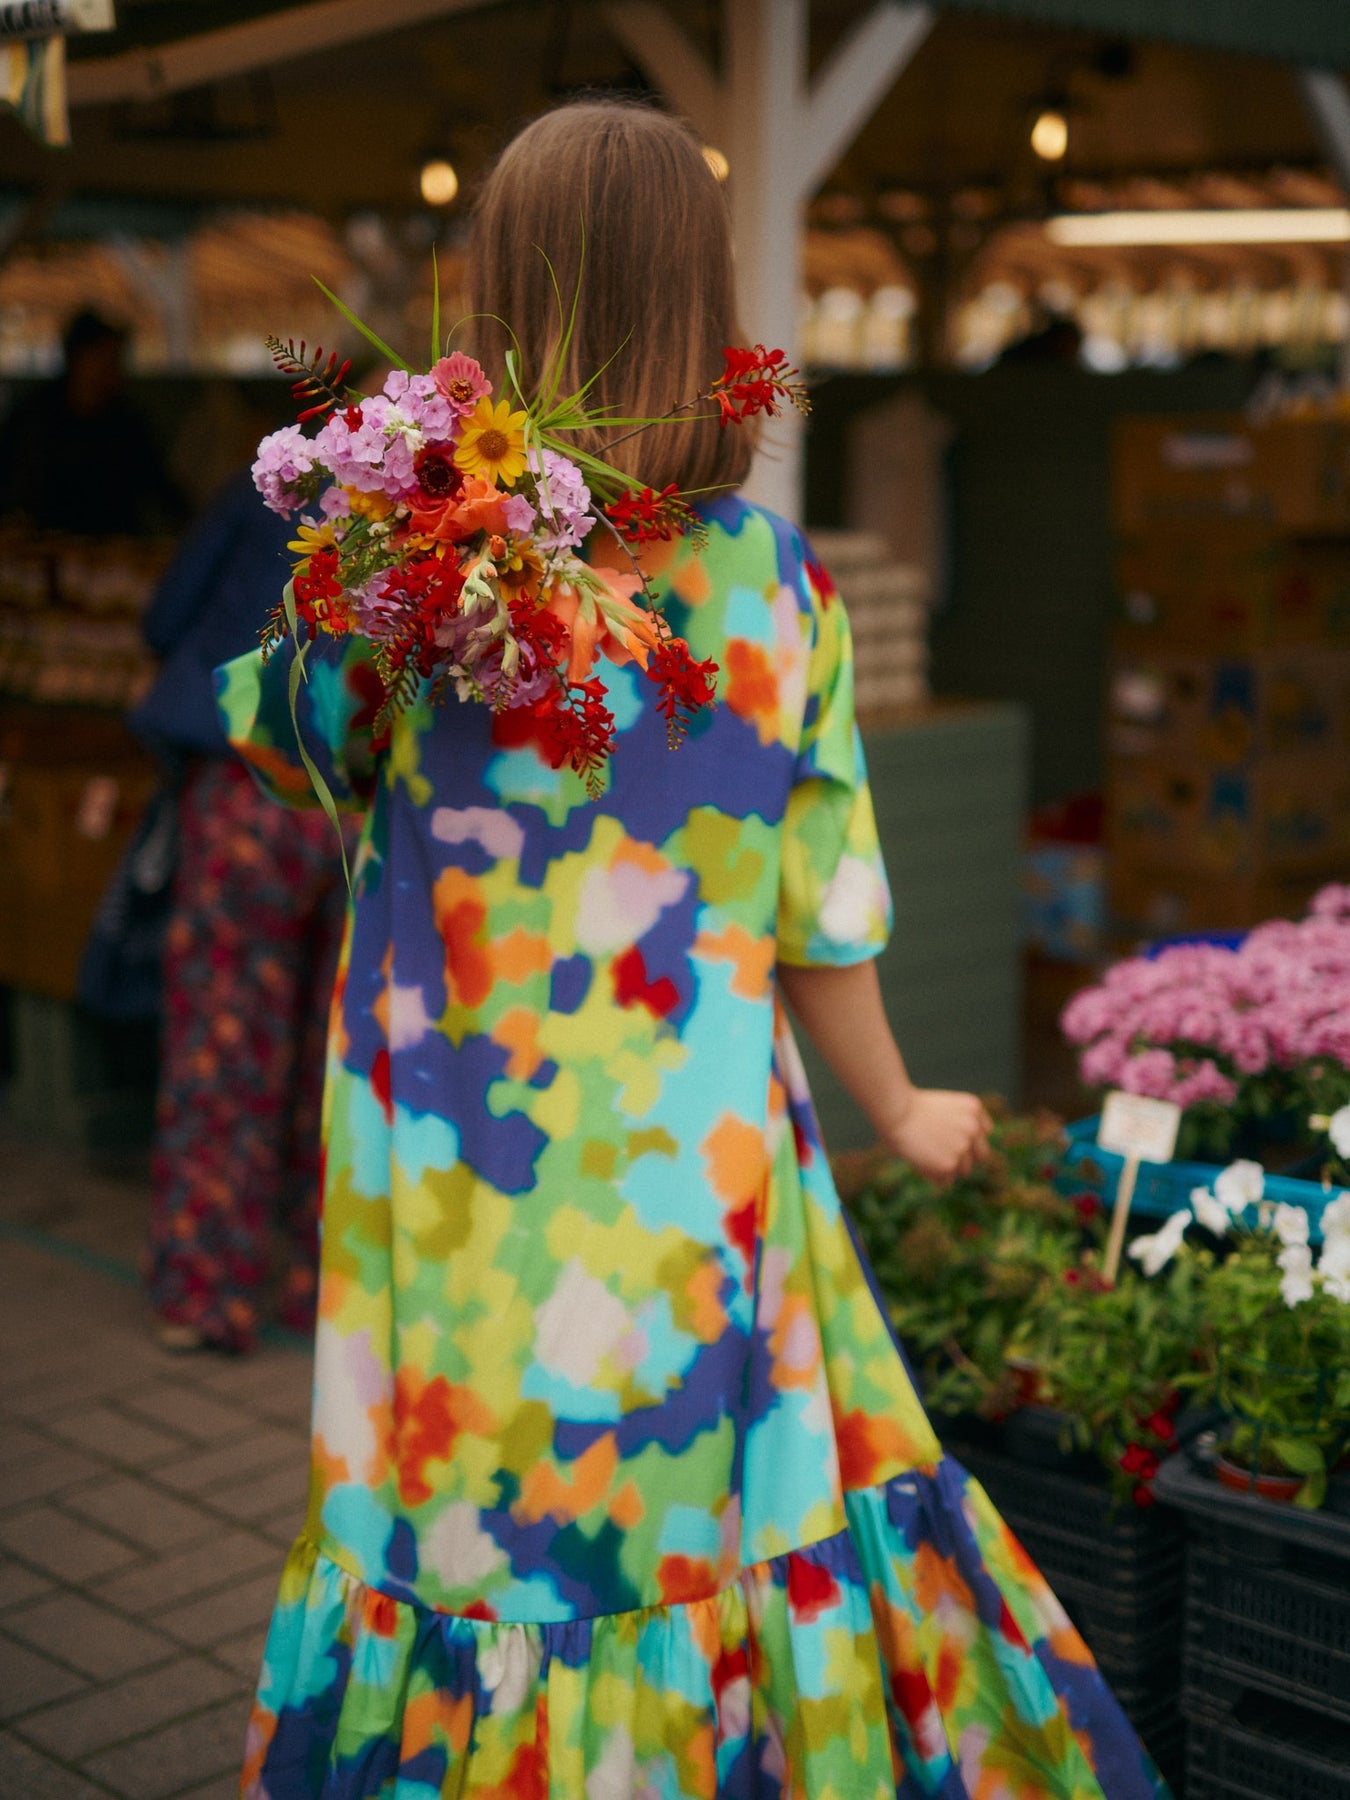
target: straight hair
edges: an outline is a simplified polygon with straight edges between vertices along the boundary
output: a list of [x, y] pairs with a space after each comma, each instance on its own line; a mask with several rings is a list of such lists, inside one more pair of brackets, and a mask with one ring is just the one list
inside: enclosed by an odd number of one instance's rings
[[[468, 285], [473, 343], [489, 374], [500, 383], [514, 331], [522, 391], [533, 400], [562, 338], [574, 294], [577, 299], [575, 328], [564, 359], [562, 393], [575, 391], [599, 372], [587, 401], [625, 416], [660, 416], [709, 388], [723, 369], [722, 349], [745, 342], [737, 326], [730, 221], [724, 193], [688, 128], [651, 106], [610, 101], [582, 102], [559, 107], [534, 121], [508, 145], [477, 198], [470, 243]], [[723, 429], [713, 406], [702, 406], [676, 423], [632, 436], [611, 454], [604, 449], [623, 429], [599, 427], [569, 440], [623, 472], [634, 483], [659, 490], [673, 481], [684, 492], [739, 487], [747, 472], [755, 441], [745, 426]]]

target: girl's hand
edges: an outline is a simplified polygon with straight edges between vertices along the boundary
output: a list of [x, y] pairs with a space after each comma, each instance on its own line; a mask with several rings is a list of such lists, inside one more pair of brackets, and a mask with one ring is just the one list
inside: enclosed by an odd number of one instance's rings
[[942, 1184], [969, 1173], [977, 1163], [987, 1158], [992, 1120], [977, 1096], [961, 1092], [912, 1088], [900, 1117], [886, 1133], [887, 1148], [929, 1179]]

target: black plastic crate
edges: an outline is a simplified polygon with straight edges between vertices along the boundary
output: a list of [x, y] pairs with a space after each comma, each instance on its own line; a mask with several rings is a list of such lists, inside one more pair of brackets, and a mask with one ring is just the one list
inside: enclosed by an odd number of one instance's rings
[[1192, 1724], [1187, 1737], [1187, 1800], [1346, 1800], [1350, 1793], [1350, 1730], [1295, 1708], [1280, 1708], [1277, 1703], [1251, 1700], [1226, 1720], [1201, 1720]]
[[[1159, 1493], [1190, 1515], [1193, 1531], [1188, 1560], [1185, 1644], [1185, 1711], [1235, 1708], [1248, 1692], [1297, 1704], [1320, 1717], [1350, 1725], [1350, 1520], [1306, 1513], [1222, 1489], [1205, 1474], [1184, 1467], [1166, 1470]], [[1350, 1770], [1346, 1771], [1343, 1800], [1350, 1800]]]

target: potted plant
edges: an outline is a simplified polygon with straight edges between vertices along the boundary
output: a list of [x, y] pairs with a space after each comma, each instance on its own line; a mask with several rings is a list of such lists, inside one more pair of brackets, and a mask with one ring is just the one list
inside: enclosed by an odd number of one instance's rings
[[1041, 1369], [1046, 1399], [1062, 1421], [1061, 1441], [1097, 1458], [1106, 1472], [1116, 1500], [1147, 1506], [1153, 1503], [1152, 1480], [1164, 1458], [1176, 1448], [1176, 1422], [1186, 1378], [1193, 1368], [1200, 1304], [1199, 1270], [1191, 1260], [1174, 1259], [1154, 1281], [1127, 1266], [1113, 1286], [1102, 1278], [1098, 1252], [1087, 1252], [1043, 1297], [1034, 1324], [1034, 1353]]
[[1250, 932], [1238, 945], [1186, 941], [1116, 963], [1099, 983], [1074, 996], [1061, 1017], [1065, 1035], [1080, 1048], [1080, 1076], [1089, 1088], [1123, 1090], [1177, 1102], [1184, 1110], [1177, 1159], [1221, 1161], [1253, 1153], [1268, 1165], [1297, 1163], [1301, 1155], [1325, 1161], [1326, 1139], [1309, 1133], [1309, 1119], [1329, 1116], [1350, 1102], [1350, 887], [1334, 885], [1320, 891], [1303, 921], [1272, 920]]
[[[1300, 1207], [1260, 1203], [1255, 1228], [1240, 1223], [1248, 1192], [1261, 1173], [1248, 1164], [1227, 1172], [1227, 1189], [1196, 1189], [1190, 1206], [1175, 1213], [1157, 1233], [1135, 1241], [1130, 1252], [1153, 1276], [1177, 1262], [1194, 1270], [1199, 1366], [1179, 1383], [1220, 1410], [1225, 1420], [1216, 1474], [1229, 1485], [1308, 1508], [1322, 1506], [1330, 1473], [1350, 1439], [1350, 1194], [1342, 1194], [1322, 1211], [1324, 1242], [1318, 1258], [1308, 1242], [1308, 1218]], [[1194, 1242], [1189, 1233], [1197, 1226], [1207, 1241]]]

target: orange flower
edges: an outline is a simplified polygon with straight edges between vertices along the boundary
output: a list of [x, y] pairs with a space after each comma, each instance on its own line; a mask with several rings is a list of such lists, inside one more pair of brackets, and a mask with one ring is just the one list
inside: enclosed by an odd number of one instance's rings
[[413, 504], [410, 510], [409, 524], [410, 534], [420, 539], [427, 548], [438, 543], [461, 544], [480, 533], [504, 534], [506, 529], [504, 512], [505, 496], [482, 477], [471, 476], [465, 479], [461, 488], [453, 495], [421, 505]]
[[645, 669], [650, 651], [659, 640], [656, 625], [648, 611], [633, 602], [632, 595], [644, 586], [639, 574], [595, 567], [591, 572], [606, 592], [603, 601], [597, 596], [583, 609], [581, 593], [568, 582], [559, 583], [549, 591], [546, 607], [569, 630], [570, 644], [567, 678], [572, 683], [587, 679], [598, 655], [619, 666], [634, 660]]

